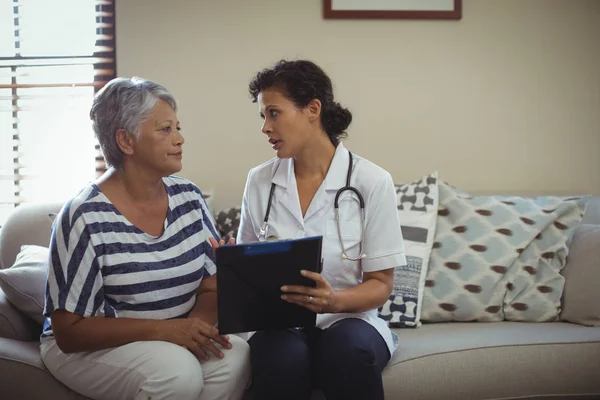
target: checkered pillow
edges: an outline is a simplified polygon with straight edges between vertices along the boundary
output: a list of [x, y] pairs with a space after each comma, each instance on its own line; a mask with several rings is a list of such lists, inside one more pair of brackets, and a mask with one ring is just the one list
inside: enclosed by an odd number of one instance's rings
[[421, 309], [425, 280], [436, 227], [438, 200], [438, 184], [437, 171], [418, 180], [408, 183], [396, 185], [397, 203], [398, 214], [402, 230], [407, 261], [407, 265], [396, 267], [394, 271], [394, 285], [392, 293], [388, 301], [379, 310], [379, 317], [387, 321], [390, 327], [417, 327], [421, 325], [420, 320]]

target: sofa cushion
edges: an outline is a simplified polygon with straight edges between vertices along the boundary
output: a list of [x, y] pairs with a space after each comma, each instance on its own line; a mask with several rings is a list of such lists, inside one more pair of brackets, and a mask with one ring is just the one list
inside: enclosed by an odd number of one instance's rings
[[519, 321], [548, 321], [557, 320], [560, 309], [560, 301], [564, 285], [564, 279], [560, 272], [565, 265], [569, 239], [580, 221], [589, 196], [567, 198], [547, 196], [531, 198], [508, 196], [470, 196], [443, 182], [439, 181], [440, 202], [435, 241], [431, 256], [424, 295], [422, 317], [423, 321], [480, 321], [484, 322], [508, 320]]
[[49, 249], [45, 247], [33, 245], [24, 245], [11, 268], [0, 270], [0, 287], [10, 302], [19, 310], [40, 324], [44, 324], [45, 318], [42, 314], [45, 300], [44, 296], [48, 271], [49, 253]]
[[394, 286], [391, 295], [384, 305], [379, 308], [379, 316], [388, 322], [390, 327], [417, 327], [421, 325], [420, 318], [424, 287], [436, 226], [438, 202], [438, 184], [437, 171], [413, 182], [402, 184], [396, 184], [397, 210], [403, 236], [407, 265], [397, 266], [394, 271]]
[[467, 399], [566, 398], [597, 398], [600, 394], [600, 371], [597, 367], [600, 354], [600, 328], [591, 328], [563, 322], [541, 323], [499, 322], [495, 323], [463, 323], [423, 324], [418, 330], [394, 329], [400, 340], [400, 346], [383, 372], [383, 378], [386, 398], [440, 400]]
[[591, 326], [600, 326], [600, 292], [599, 288], [600, 280], [600, 225], [589, 225], [585, 224], [578, 227], [574, 235], [566, 265], [562, 273], [566, 281], [563, 296], [561, 319], [575, 323]]

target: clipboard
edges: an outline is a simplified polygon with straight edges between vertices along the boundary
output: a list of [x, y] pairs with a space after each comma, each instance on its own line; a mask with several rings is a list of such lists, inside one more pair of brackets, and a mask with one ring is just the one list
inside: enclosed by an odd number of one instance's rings
[[218, 328], [220, 334], [238, 333], [301, 327], [314, 327], [316, 323], [316, 313], [304, 307], [281, 300], [282, 285], [302, 285], [316, 287], [316, 282], [301, 275], [301, 269], [322, 273], [322, 235], [299, 239], [222, 246], [216, 249]]

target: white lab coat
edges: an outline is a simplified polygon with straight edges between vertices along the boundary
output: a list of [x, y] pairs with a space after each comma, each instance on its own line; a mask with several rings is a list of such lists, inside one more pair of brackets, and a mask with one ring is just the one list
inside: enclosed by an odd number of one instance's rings
[[[317, 191], [303, 219], [301, 211], [295, 177], [293, 159], [273, 159], [249, 171], [243, 199], [240, 225], [237, 238], [237, 244], [259, 241], [259, 231], [264, 219], [272, 182], [276, 184], [268, 223], [269, 229], [268, 236], [273, 236], [277, 239], [293, 239], [312, 236], [323, 236], [323, 268], [322, 275], [334, 289], [346, 289], [361, 284], [363, 273], [387, 269], [406, 264], [402, 235], [397, 213], [395, 189], [391, 175], [380, 167], [365, 159], [353, 154], [354, 158], [351, 185], [360, 191], [364, 199], [366, 220], [364, 247], [365, 258], [358, 261], [343, 260], [335, 219], [334, 198], [338, 189], [345, 186], [349, 162], [349, 153], [340, 142], [337, 148], [328, 172], [322, 184]], [[359, 207], [355, 195], [346, 190], [339, 198], [340, 228], [347, 254], [352, 258], [358, 255], [361, 227]], [[317, 314], [317, 326], [323, 329], [344, 318], [361, 318], [376, 328], [383, 338], [392, 355], [397, 346], [397, 341], [385, 322], [377, 316], [377, 308], [367, 312], [359, 313]]]

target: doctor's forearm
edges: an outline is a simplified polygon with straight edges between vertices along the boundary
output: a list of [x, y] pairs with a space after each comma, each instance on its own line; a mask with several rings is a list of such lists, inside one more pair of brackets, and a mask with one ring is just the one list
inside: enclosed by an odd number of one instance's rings
[[335, 293], [335, 306], [336, 312], [345, 313], [355, 313], [368, 311], [379, 307], [387, 301], [391, 292], [391, 286], [377, 279], [370, 279], [350, 289], [340, 290]]

